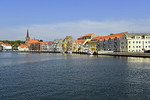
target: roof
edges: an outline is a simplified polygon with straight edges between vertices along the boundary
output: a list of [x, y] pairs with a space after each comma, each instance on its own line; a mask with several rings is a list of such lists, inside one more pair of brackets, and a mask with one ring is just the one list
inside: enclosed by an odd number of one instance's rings
[[91, 34], [85, 34], [84, 36], [80, 36], [80, 37], [76, 39], [80, 40], [83, 39], [81, 40], [86, 40], [81, 38], [85, 37], [95, 35], [94, 33], [89, 33]]
[[28, 46], [26, 45], [22, 44], [18, 47], [24, 48], [28, 48]]
[[95, 36], [97, 37], [93, 37], [92, 40], [97, 40], [101, 39], [103, 39], [101, 38], [105, 36]]
[[51, 44], [55, 42], [52, 41], [47, 41], [43, 42], [40, 42], [40, 44]]
[[3, 45], [7, 46], [11, 46], [11, 45], [7, 43], [3, 43]]
[[84, 35], [84, 36], [88, 36], [95, 35], [94, 33], [92, 33], [88, 34]]
[[31, 44], [35, 43], [39, 43], [39, 41], [37, 40], [31, 40], [27, 43]]
[[150, 33], [127, 33], [125, 34], [129, 37], [140, 36], [150, 36]]
[[100, 40], [103, 40], [101, 39], [105, 36], [95, 36], [97, 37], [93, 37], [90, 42], [89, 40], [88, 43], [95, 43]]
[[107, 36], [103, 36], [101, 40], [105, 40], [117, 38], [121, 38], [123, 35], [127, 33], [128, 32], [121, 32], [123, 33], [119, 33]]
[[83, 43], [87, 40], [76, 40], [77, 43]]

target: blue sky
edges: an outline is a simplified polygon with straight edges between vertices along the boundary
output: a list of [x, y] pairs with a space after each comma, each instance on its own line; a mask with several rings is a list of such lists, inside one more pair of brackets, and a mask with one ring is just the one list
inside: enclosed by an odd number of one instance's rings
[[131, 32], [150, 32], [150, 13], [149, 8], [150, 0], [0, 0], [0, 40], [14, 40], [19, 39], [24, 40], [26, 33], [27, 27], [29, 30], [31, 38], [36, 38], [46, 40], [53, 40], [59, 38], [63, 38], [67, 35], [70, 35], [76, 38], [87, 33], [91, 33], [92, 32], [98, 35], [107, 35], [111, 33], [124, 32], [126, 31]]

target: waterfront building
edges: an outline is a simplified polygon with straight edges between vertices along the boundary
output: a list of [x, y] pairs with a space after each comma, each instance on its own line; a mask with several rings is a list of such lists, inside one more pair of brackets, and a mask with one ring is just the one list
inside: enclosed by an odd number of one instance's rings
[[41, 50], [43, 50], [50, 51], [50, 47], [53, 42], [54, 41], [47, 41], [45, 42], [40, 42], [41, 46]]
[[89, 50], [88, 45], [88, 41], [91, 41], [91, 39], [97, 36], [93, 33], [89, 33], [91, 34], [85, 34], [85, 35], [78, 38], [77, 37], [76, 43], [77, 41], [79, 48], [78, 46], [78, 51], [81, 52], [88, 52]]
[[39, 40], [31, 40], [28, 42], [29, 50], [41, 50], [41, 46]]
[[28, 51], [29, 49], [27, 45], [22, 44], [18, 46], [18, 51]]
[[90, 52], [97, 52], [98, 43], [102, 38], [104, 36], [95, 36], [97, 37], [93, 37], [90, 42], [89, 40], [88, 43], [88, 48]]
[[143, 52], [147, 50], [150, 50], [150, 33], [126, 33], [126, 35], [125, 33], [121, 39], [120, 44], [121, 42], [121, 47], [120, 48], [121, 50], [119, 51], [126, 52]]
[[4, 50], [3, 49], [3, 45], [2, 47], [3, 42], [0, 42], [0, 51]]
[[52, 44], [49, 45], [50, 49], [50, 51], [55, 51], [62, 52], [62, 43], [63, 39], [58, 39], [54, 40]]
[[62, 44], [62, 48], [63, 52], [74, 52], [75, 50], [75, 46], [76, 42], [75, 39], [72, 38], [72, 36], [66, 36], [64, 40], [63, 38]]
[[110, 35], [108, 36], [104, 36], [100, 39], [98, 43], [98, 47], [97, 50], [100, 51], [121, 51], [121, 45], [120, 47], [121, 42], [119, 41], [121, 41], [121, 37], [128, 32], [122, 32], [124, 33], [119, 33]]
[[3, 50], [5, 51], [9, 51], [12, 50], [12, 46], [10, 44], [6, 43], [2, 43], [1, 45]]

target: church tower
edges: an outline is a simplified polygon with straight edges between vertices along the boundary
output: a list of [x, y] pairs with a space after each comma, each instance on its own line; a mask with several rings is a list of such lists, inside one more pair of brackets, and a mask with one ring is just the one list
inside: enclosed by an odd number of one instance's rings
[[30, 40], [28, 29], [27, 30], [27, 34], [25, 40], [26, 38], [25, 43], [27, 46], [28, 44], [28, 43]]

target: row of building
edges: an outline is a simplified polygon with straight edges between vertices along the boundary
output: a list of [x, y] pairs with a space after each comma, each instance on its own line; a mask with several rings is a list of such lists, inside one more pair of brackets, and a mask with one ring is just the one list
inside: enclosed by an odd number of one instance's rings
[[29, 34], [27, 29], [27, 34], [25, 44], [21, 44], [18, 48], [19, 51], [37, 50], [48, 51], [68, 52], [84, 52], [88, 53], [90, 52], [92, 53], [100, 51], [104, 51], [123, 52], [143, 52], [147, 50], [150, 50], [150, 33], [131, 33], [125, 32], [114, 34], [113, 34], [106, 36], [98, 36], [93, 33], [84, 35], [76, 39], [75, 39], [71, 36], [67, 36], [63, 39], [59, 39], [52, 41], [46, 41], [42, 42], [38, 40], [33, 39], [30, 39]]

